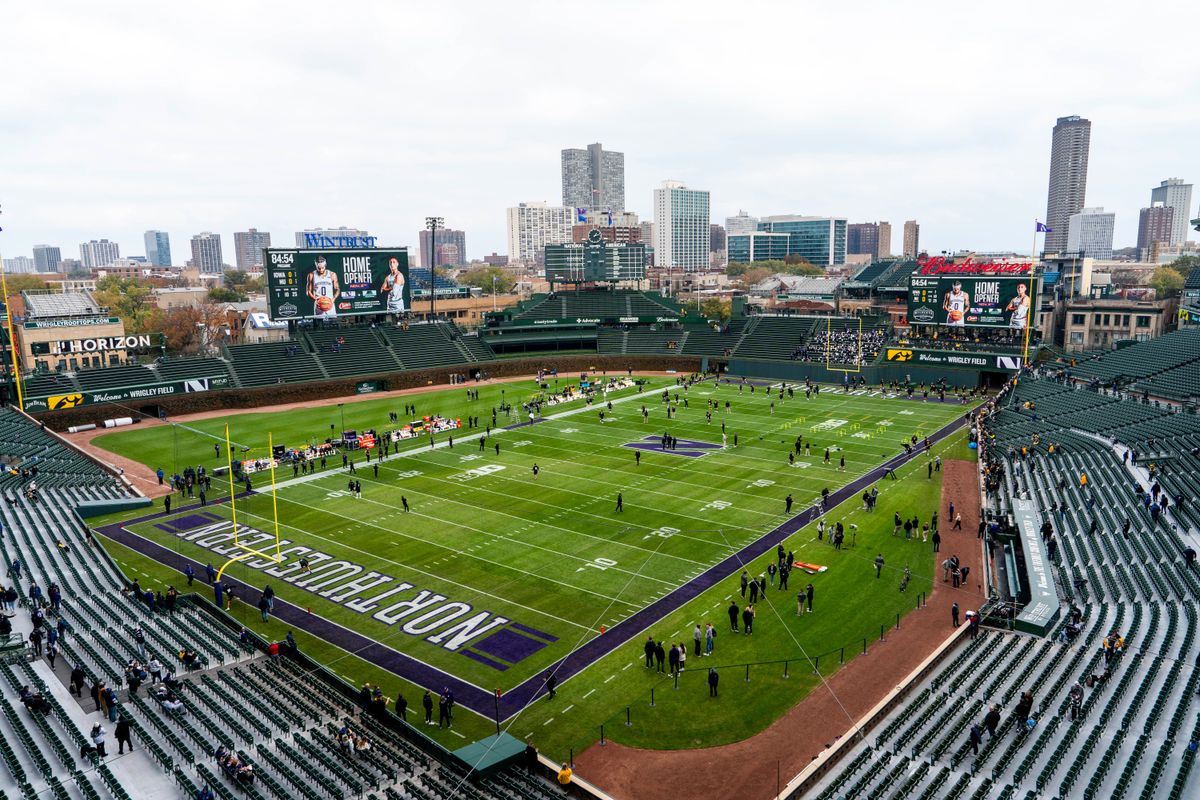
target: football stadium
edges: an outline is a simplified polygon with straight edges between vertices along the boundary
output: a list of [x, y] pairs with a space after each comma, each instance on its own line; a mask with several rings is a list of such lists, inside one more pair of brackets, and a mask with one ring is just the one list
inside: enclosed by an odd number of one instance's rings
[[[843, 290], [881, 311], [823, 316], [735, 307], [724, 322], [656, 291], [588, 287], [578, 280], [494, 314], [476, 332], [370, 307], [332, 319], [319, 301], [278, 341], [224, 345], [204, 357], [131, 360], [119, 365], [24, 375], [3, 414], [6, 605], [14, 614], [1, 668], [15, 699], [4, 705], [6, 796], [106, 797], [515, 798], [561, 796], [565, 769], [576, 797], [641, 797], [663, 771], [706, 771], [698, 797], [1190, 797], [1197, 791], [1192, 766], [1200, 724], [1195, 565], [1200, 438], [1194, 403], [1200, 340], [1194, 327], [1084, 358], [1065, 355], [1009, 321], [1015, 307], [1055, 294], [1054, 278], [1027, 264], [1022, 275], [994, 277], [995, 264], [930, 279], [929, 264], [898, 260], [862, 269]], [[86, 733], [90, 718], [120, 724], [137, 757], [110, 761]], [[353, 285], [351, 256], [332, 249], [301, 269], [332, 285]], [[80, 310], [30, 294], [24, 313], [43, 328]], [[272, 314], [286, 320], [294, 278], [289, 261], [272, 293]], [[398, 268], [396, 251], [382, 250], [360, 264], [370, 280]]]

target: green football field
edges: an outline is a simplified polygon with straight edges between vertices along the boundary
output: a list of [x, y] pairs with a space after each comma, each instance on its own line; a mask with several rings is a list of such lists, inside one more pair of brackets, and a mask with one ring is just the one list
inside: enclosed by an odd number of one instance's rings
[[[95, 444], [169, 473], [189, 464], [219, 465], [213, 449], [229, 423], [230, 438], [251, 455], [265, 455], [268, 432], [286, 446], [327, 437], [332, 429], [389, 429], [388, 414], [416, 401], [419, 414], [481, 418], [479, 429], [458, 431], [451, 449], [445, 434], [411, 443], [400, 455], [370, 466], [355, 452], [356, 475], [348, 476], [338, 457], [317, 475], [294, 477], [291, 469], [277, 470], [274, 498], [266, 475], [254, 476], [257, 495], [237, 502], [238, 541], [273, 554], [276, 519], [287, 558], [282, 566], [255, 557], [229, 567], [229, 574], [255, 587], [270, 583], [280, 598], [475, 686], [508, 690], [785, 522], [785, 496], [794, 496], [793, 514], [900, 452], [900, 441], [935, 431], [966, 411], [959, 403], [928, 403], [828, 390], [811, 399], [706, 382], [682, 391], [668, 378], [650, 378], [647, 385], [610, 394], [612, 408], [578, 402], [544, 408], [545, 421], [491, 434], [481, 451], [478, 438], [502, 401], [518, 404], [537, 392], [531, 381], [479, 386], [480, 399], [467, 401], [465, 389], [268, 413], [247, 413], [174, 425], [125, 430], [96, 438]], [[835, 650], [912, 607], [892, 582], [863, 582], [876, 552], [883, 552], [894, 575], [910, 564], [916, 591], [928, 587], [933, 565], [916, 544], [890, 537], [893, 510], [926, 520], [937, 502], [938, 480], [928, 480], [923, 460], [901, 469], [901, 481], [881, 484], [880, 508], [869, 516], [850, 500], [826, 517], [854, 524], [855, 546], [836, 553], [808, 527], [784, 543], [799, 559], [830, 566], [817, 576], [793, 572], [793, 590], [812, 580], [820, 593], [845, 593], [856, 600], [814, 623], [796, 617], [794, 595], [770, 591], [756, 623], [763, 636], [719, 639], [721, 657], [735, 663], [778, 661]], [[514, 731], [565, 747], [657, 679], [628, 668], [631, 658], [640, 664], [642, 634], [562, 687], [578, 720], [567, 720], [539, 706], [521, 714]], [[233, 554], [229, 504], [208, 504], [198, 522], [195, 509], [128, 525], [129, 530], [198, 561], [219, 565]], [[665, 725], [653, 735], [634, 725], [616, 735], [638, 745], [689, 746], [732, 740], [764, 725], [784, 710], [745, 702], [717, 731]], [[736, 589], [737, 571], [655, 626], [656, 637], [691, 643], [692, 624], [702, 618], [727, 631], [724, 607]], [[812, 682], [794, 679], [772, 697], [799, 697]], [[658, 449], [664, 431], [681, 440], [674, 452]], [[798, 435], [812, 448], [796, 457], [792, 447]], [[499, 426], [523, 421], [519, 407], [510, 419], [498, 413]], [[362, 482], [361, 498], [346, 491], [350, 477]], [[311, 560], [311, 574], [297, 569], [301, 554]], [[761, 573], [769, 558], [760, 556], [751, 573]], [[146, 560], [127, 555], [143, 575]], [[347, 658], [345, 652], [330, 648], [331, 659]]]

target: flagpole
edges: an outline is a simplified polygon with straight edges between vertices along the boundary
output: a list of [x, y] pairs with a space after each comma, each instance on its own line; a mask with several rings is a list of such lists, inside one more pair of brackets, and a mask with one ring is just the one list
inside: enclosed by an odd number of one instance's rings
[[1030, 304], [1029, 312], [1026, 315], [1026, 322], [1022, 366], [1028, 365], [1029, 359], [1028, 355], [1029, 349], [1029, 343], [1033, 311], [1032, 304], [1032, 300], [1033, 296], [1032, 289], [1033, 280], [1036, 262], [1038, 261], [1036, 247], [1038, 228], [1040, 223], [1035, 219], [1035, 227], [1031, 252], [1030, 277], [1028, 289], [1028, 300]]

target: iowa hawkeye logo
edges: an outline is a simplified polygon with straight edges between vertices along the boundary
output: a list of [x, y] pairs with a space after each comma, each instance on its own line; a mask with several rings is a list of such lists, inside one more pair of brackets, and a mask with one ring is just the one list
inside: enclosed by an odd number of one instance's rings
[[49, 410], [56, 410], [73, 408], [82, 405], [84, 401], [84, 395], [80, 393], [51, 396], [48, 399], [48, 406]]
[[905, 362], [910, 361], [913, 357], [913, 351], [909, 349], [887, 349], [886, 359], [889, 361], [896, 361]]

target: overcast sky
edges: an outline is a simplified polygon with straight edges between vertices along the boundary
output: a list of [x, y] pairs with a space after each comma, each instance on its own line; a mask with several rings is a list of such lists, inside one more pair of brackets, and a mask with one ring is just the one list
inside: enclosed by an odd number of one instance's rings
[[234, 262], [232, 232], [255, 226], [288, 247], [299, 228], [343, 225], [364, 227], [388, 244], [413, 245], [426, 214], [466, 231], [469, 257], [506, 251], [504, 208], [523, 201], [561, 202], [560, 149], [598, 142], [626, 154], [626, 190], [629, 209], [649, 219], [653, 186], [668, 177], [711, 191], [714, 223], [743, 208], [755, 215], [801, 213], [893, 222], [896, 250], [903, 220], [917, 218], [925, 248], [1029, 249], [1034, 218], [1044, 217], [1051, 131], [1056, 117], [1077, 113], [1093, 121], [1087, 202], [1117, 212], [1117, 247], [1135, 244], [1138, 208], [1149, 204], [1149, 189], [1168, 176], [1200, 181], [1200, 54], [1196, 3], [856, 2], [441, 2], [131, 3], [6, 2], [0, 36], [5, 74], [0, 87], [0, 252], [27, 256], [37, 242], [61, 245], [64, 257], [78, 257], [78, 242], [105, 237], [119, 241], [123, 255], [142, 255], [144, 229], [168, 230], [176, 264], [187, 261], [190, 235], [207, 229], [222, 234], [226, 262]]

